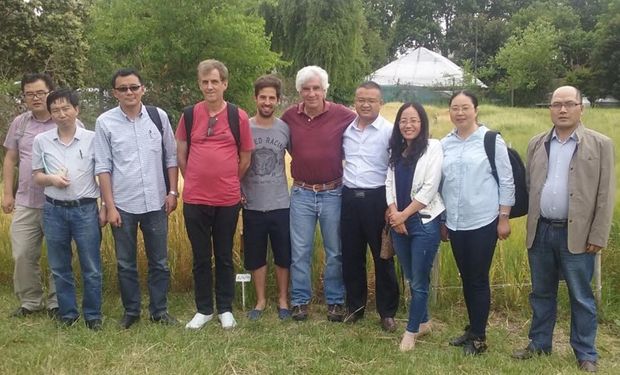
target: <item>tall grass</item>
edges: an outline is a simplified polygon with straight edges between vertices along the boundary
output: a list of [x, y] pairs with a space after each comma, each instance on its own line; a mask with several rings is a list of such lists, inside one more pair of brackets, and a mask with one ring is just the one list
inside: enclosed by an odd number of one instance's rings
[[[529, 277], [529, 269], [525, 244], [525, 218], [511, 220], [512, 233], [509, 239], [498, 244], [491, 272], [493, 288], [494, 307], [526, 312]], [[518, 151], [524, 159], [528, 140], [537, 133], [549, 130], [551, 125], [547, 109], [520, 109], [483, 105], [479, 109], [479, 120], [491, 128], [500, 131], [506, 142]], [[181, 201], [169, 219], [169, 252], [171, 275], [171, 290], [179, 292], [191, 291], [192, 287], [192, 256], [184, 225]], [[620, 294], [617, 289], [620, 284], [620, 256], [617, 251], [620, 247], [620, 198], [616, 202], [612, 234], [609, 246], [603, 253], [603, 300], [602, 305], [605, 316], [612, 320], [620, 318]], [[459, 275], [448, 244], [442, 244], [438, 255], [439, 275], [437, 308], [462, 303]], [[620, 135], [617, 129], [620, 109], [588, 109], [584, 115], [584, 123], [589, 127], [607, 135], [613, 139], [616, 149], [620, 150]], [[110, 228], [106, 227], [103, 231], [102, 255], [104, 271], [104, 286], [107, 294], [116, 292], [117, 287], [115, 253]], [[0, 281], [11, 284], [13, 267], [9, 237], [10, 215], [0, 215]], [[429, 106], [427, 109], [431, 123], [431, 136], [440, 139], [452, 129], [447, 109]], [[316, 249], [313, 260], [313, 283], [319, 297], [321, 293], [321, 279], [324, 257], [319, 231], [314, 241]], [[235, 238], [234, 260], [237, 272], [243, 272], [242, 252], [239, 235]], [[143, 242], [139, 240], [139, 262], [140, 276], [146, 282], [146, 260], [143, 249]], [[387, 103], [381, 112], [388, 119], [394, 119], [399, 103]], [[268, 288], [275, 293], [275, 282], [270, 272]], [[374, 283], [371, 269], [369, 276], [370, 284]], [[616, 180], [620, 175], [620, 168], [616, 168]], [[252, 297], [252, 288], [247, 288], [248, 294]], [[620, 161], [616, 152], [616, 164]], [[239, 222], [239, 232], [243, 231]]]

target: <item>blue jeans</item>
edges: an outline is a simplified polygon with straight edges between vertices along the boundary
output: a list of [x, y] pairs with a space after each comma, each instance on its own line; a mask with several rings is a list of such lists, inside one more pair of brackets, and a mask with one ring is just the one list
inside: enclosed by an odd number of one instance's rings
[[112, 232], [115, 242], [118, 276], [122, 302], [127, 315], [139, 316], [141, 308], [141, 298], [137, 266], [137, 230], [139, 225], [143, 235], [146, 255], [148, 262], [148, 288], [150, 300], [149, 310], [152, 317], [158, 317], [167, 311], [167, 293], [170, 273], [167, 262], [167, 236], [168, 224], [165, 209], [139, 214], [132, 214], [118, 209], [122, 222], [121, 228], [112, 227]]
[[342, 258], [340, 238], [341, 193], [342, 187], [331, 190], [316, 192], [293, 186], [291, 190], [290, 218], [291, 250], [291, 306], [296, 306], [309, 303], [312, 296], [312, 284], [311, 280], [312, 266], [312, 256], [314, 248], [314, 238], [317, 220], [319, 221], [325, 252], [325, 266], [323, 275], [325, 300], [327, 304], [344, 304], [345, 292], [342, 271]]
[[419, 325], [428, 321], [428, 295], [430, 283], [430, 274], [434, 259], [438, 249], [440, 240], [439, 221], [438, 217], [425, 224], [421, 221], [420, 216], [415, 214], [406, 221], [407, 235], [398, 234], [393, 229], [391, 233], [395, 252], [399, 260], [403, 273], [409, 284], [412, 297], [409, 308], [409, 316], [406, 331], [413, 333], [418, 333]]
[[533, 315], [529, 336], [532, 348], [550, 352], [552, 348], [552, 337], [557, 315], [557, 293], [560, 274], [564, 276], [569, 293], [571, 312], [571, 325], [570, 342], [577, 360], [597, 361], [597, 352], [595, 346], [597, 327], [597, 315], [595, 301], [591, 287], [591, 282], [594, 270], [594, 254], [574, 254], [569, 252], [567, 244], [568, 229], [564, 227], [556, 227], [539, 221], [534, 242], [528, 253], [532, 282], [532, 291], [530, 295], [530, 303], [533, 311]]
[[85, 320], [101, 319], [102, 287], [102, 276], [100, 251], [101, 235], [98, 219], [98, 210], [96, 202], [89, 203], [79, 207], [62, 207], [46, 202], [44, 206], [43, 218], [44, 222], [44, 231], [48, 252], [48, 259], [55, 283], [60, 316], [65, 319], [74, 319], [79, 316], [79, 312], [76, 299], [76, 291], [72, 266], [72, 253], [71, 240], [76, 242], [83, 283], [83, 292], [82, 307]]

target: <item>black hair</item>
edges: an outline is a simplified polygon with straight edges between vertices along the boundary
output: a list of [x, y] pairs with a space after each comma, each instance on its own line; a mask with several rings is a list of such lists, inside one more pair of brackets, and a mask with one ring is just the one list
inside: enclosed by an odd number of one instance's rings
[[380, 85], [373, 81], [366, 81], [362, 83], [356, 88], [374, 89], [378, 90], [382, 95], [382, 89]]
[[46, 73], [28, 73], [23, 76], [21, 80], [21, 89], [23, 93], [26, 84], [33, 83], [41, 79], [45, 84], [48, 90], [51, 91], [55, 89], [55, 86], [51, 76]]
[[460, 90], [453, 93], [449, 100], [449, 105], [451, 105], [453, 100], [456, 96], [461, 95], [461, 94], [470, 98], [473, 104], [475, 110], [478, 106], [478, 100], [474, 93], [468, 90]]
[[[429, 136], [429, 123], [427, 114], [422, 105], [415, 102], [407, 102], [400, 107], [397, 113], [392, 133], [389, 144], [390, 154], [390, 158], [389, 163], [391, 167], [394, 167], [397, 161], [403, 158], [410, 164], [416, 162], [423, 155], [427, 148]], [[403, 111], [409, 108], [414, 108], [420, 117], [420, 131], [417, 137], [408, 145], [402, 135], [400, 129], [400, 122]]]
[[141, 77], [139, 73], [136, 69], [132, 68], [122, 68], [118, 70], [117, 70], [112, 77], [111, 84], [112, 82], [112, 88], [116, 88], [116, 79], [119, 77], [126, 77], [131, 75], [135, 75], [138, 79], [141, 85], [143, 85], [143, 82]]
[[258, 78], [254, 83], [254, 97], [258, 96], [259, 91], [265, 88], [269, 87], [273, 87], [276, 91], [276, 95], [278, 99], [280, 99], [281, 93], [282, 82], [279, 78], [272, 74], [267, 74], [269, 75], [264, 75]]
[[48, 112], [52, 113], [51, 112], [51, 105], [56, 102], [63, 99], [70, 104], [76, 109], [79, 105], [79, 97], [76, 91], [69, 88], [61, 88], [51, 92], [47, 97], [46, 103]]

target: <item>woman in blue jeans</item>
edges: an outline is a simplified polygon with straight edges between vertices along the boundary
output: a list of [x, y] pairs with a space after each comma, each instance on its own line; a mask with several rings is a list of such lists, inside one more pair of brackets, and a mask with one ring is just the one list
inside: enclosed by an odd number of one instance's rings
[[427, 305], [431, 268], [440, 242], [439, 216], [444, 210], [443, 203], [438, 193], [443, 155], [441, 144], [438, 140], [429, 139], [429, 127], [427, 114], [419, 103], [405, 103], [397, 113], [390, 143], [391, 154], [386, 184], [386, 196], [388, 207], [388, 221], [392, 229], [393, 244], [404, 274], [409, 283], [412, 297], [409, 309], [409, 315], [407, 327], [400, 344], [400, 351], [409, 351], [415, 348], [416, 337], [431, 332]]

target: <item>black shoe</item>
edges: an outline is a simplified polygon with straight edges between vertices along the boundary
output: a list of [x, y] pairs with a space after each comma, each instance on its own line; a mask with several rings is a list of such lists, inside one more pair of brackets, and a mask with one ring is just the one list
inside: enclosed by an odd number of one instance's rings
[[328, 321], [337, 322], [341, 322], [344, 320], [345, 314], [345, 310], [343, 305], [341, 304], [332, 304], [328, 305], [327, 313], [327, 317]]
[[129, 329], [132, 325], [136, 323], [140, 320], [140, 316], [139, 316], [124, 314], [119, 324], [122, 329]]
[[532, 347], [531, 342], [528, 346], [523, 349], [517, 350], [515, 350], [512, 354], [512, 358], [523, 360], [529, 359], [533, 357], [535, 355], [551, 355], [550, 351], [545, 350], [541, 349], [537, 349]]
[[86, 327], [94, 331], [98, 331], [102, 330], [102, 320], [100, 319], [93, 319], [91, 320], [86, 320], [85, 323]]
[[465, 355], [473, 355], [471, 356], [479, 355], [483, 353], [487, 350], [487, 346], [484, 338], [473, 338], [466, 341], [463, 346], [463, 351]]
[[454, 346], [463, 346], [470, 338], [470, 327], [468, 324], [464, 329], [464, 334], [460, 336], [453, 338], [449, 340], [449, 345]]
[[19, 318], [21, 318], [30, 315], [34, 313], [35, 312], [24, 307], [20, 307], [18, 308], [10, 314], [10, 317]]
[[60, 318], [59, 308], [58, 307], [54, 307], [47, 310], [47, 315], [50, 319], [55, 320], [59, 320]]
[[58, 320], [61, 325], [65, 327], [71, 327], [78, 321], [79, 317], [69, 318], [63, 318], [59, 317]]
[[387, 317], [381, 319], [381, 326], [384, 331], [389, 332], [395, 332], [397, 328], [397, 325], [393, 317]]
[[153, 322], [158, 323], [165, 325], [178, 325], [179, 321], [175, 318], [171, 316], [168, 312], [164, 312], [164, 313], [158, 316], [151, 316], [150, 320]]
[[293, 306], [292, 313], [292, 319], [298, 321], [305, 321], [308, 317], [308, 306], [307, 304], [303, 304], [301, 305]]

